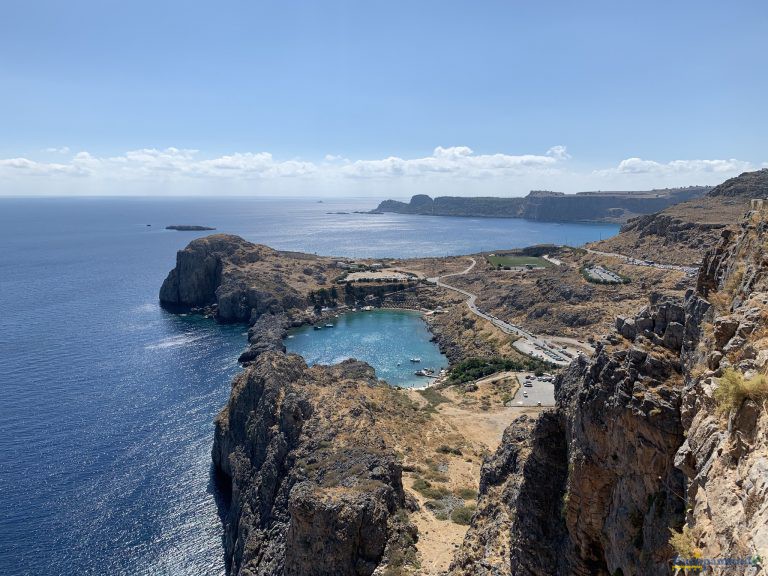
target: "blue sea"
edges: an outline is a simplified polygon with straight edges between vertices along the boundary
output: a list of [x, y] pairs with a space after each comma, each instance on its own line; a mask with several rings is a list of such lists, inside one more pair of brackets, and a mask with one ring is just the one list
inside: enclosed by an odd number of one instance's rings
[[195, 575], [223, 574], [222, 531], [211, 474], [210, 453], [214, 417], [228, 397], [230, 379], [240, 370], [235, 360], [246, 344], [244, 326], [223, 326], [193, 316], [174, 316], [158, 308], [158, 288], [174, 262], [176, 252], [201, 233], [165, 231], [166, 224], [204, 224], [278, 248], [354, 257], [445, 255], [515, 247], [544, 242], [579, 244], [616, 233], [612, 225], [552, 224], [516, 220], [431, 217], [398, 215], [330, 214], [326, 212], [368, 210], [376, 204], [370, 200], [178, 199], [0, 199], [0, 545], [0, 575], [141, 574]]

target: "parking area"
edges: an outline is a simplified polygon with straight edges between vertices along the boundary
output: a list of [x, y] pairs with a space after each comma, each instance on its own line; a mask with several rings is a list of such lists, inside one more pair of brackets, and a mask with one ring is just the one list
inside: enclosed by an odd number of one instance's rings
[[506, 406], [511, 407], [533, 407], [538, 406], [540, 401], [542, 407], [555, 406], [553, 376], [547, 375], [537, 378], [533, 373], [518, 373], [517, 377], [520, 383], [520, 387], [513, 399], [507, 402]]
[[584, 268], [584, 273], [590, 278], [595, 281], [616, 284], [624, 283], [625, 279], [618, 274], [612, 271], [607, 269], [600, 265]]

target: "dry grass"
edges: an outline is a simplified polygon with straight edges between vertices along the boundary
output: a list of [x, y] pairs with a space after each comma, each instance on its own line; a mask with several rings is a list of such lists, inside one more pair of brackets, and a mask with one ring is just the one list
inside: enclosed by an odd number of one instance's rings
[[731, 368], [725, 370], [724, 374], [719, 380], [719, 384], [715, 392], [715, 397], [721, 414], [729, 414], [731, 411], [740, 407], [744, 400], [749, 399], [759, 402], [765, 401], [768, 397], [768, 378], [764, 375], [760, 374], [748, 379], [745, 378], [743, 374]]
[[689, 559], [697, 557], [701, 555], [701, 551], [696, 545], [695, 538], [688, 526], [684, 526], [682, 532], [678, 532], [670, 528], [670, 537], [669, 542], [678, 557], [685, 559]]

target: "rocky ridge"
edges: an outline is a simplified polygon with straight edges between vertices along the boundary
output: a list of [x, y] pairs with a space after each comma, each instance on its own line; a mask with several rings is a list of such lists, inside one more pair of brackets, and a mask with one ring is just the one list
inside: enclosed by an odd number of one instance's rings
[[[615, 331], [600, 343], [593, 358], [576, 360], [556, 381], [557, 408], [533, 423], [523, 419], [511, 425], [499, 450], [483, 467], [478, 510], [452, 566], [451, 574], [569, 574], [588, 575], [671, 574], [673, 557], [738, 558], [745, 560], [768, 552], [768, 458], [766, 397], [739, 399], [725, 413], [718, 395], [726, 369], [735, 368], [744, 379], [763, 372], [767, 366], [768, 262], [763, 254], [768, 226], [761, 212], [749, 214], [737, 234], [725, 230], [719, 246], [706, 257], [695, 289], [688, 292], [684, 300], [654, 299], [635, 316], [617, 319]], [[757, 574], [761, 566], [753, 565], [737, 573]]]

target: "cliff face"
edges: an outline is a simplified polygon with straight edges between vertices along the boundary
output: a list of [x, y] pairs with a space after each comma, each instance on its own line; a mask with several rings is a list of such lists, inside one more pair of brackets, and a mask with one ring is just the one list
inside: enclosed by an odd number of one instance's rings
[[[768, 386], [757, 376], [767, 366], [768, 262], [764, 254], [768, 228], [762, 214], [751, 213], [738, 234], [725, 233], [719, 246], [706, 258], [695, 289], [688, 292], [685, 301], [654, 301], [633, 318], [617, 318], [615, 331], [600, 343], [593, 358], [576, 360], [556, 381], [557, 408], [534, 423], [519, 421], [508, 430], [497, 454], [484, 465], [478, 511], [452, 569], [453, 574], [473, 574], [473, 565], [482, 565], [488, 574], [671, 574], [672, 557], [742, 558], [765, 553], [768, 542], [768, 444], [766, 439]], [[747, 393], [724, 394], [730, 380], [754, 383]], [[559, 502], [559, 510], [552, 511], [552, 502]]]
[[624, 222], [632, 216], [657, 212], [671, 205], [703, 195], [710, 189], [706, 187], [685, 188], [644, 192], [600, 192], [571, 194], [532, 192], [526, 197], [507, 198], [491, 197], [438, 197], [433, 199], [425, 195], [414, 195], [409, 203], [390, 200], [382, 202], [375, 211], [380, 212], [450, 216], [510, 217], [546, 221], [581, 221]]
[[768, 544], [768, 386], [761, 377], [768, 366], [768, 262], [765, 249], [768, 238], [768, 224], [763, 213], [750, 213], [737, 233], [726, 233], [719, 247], [707, 256], [698, 279], [698, 298], [691, 302], [701, 308], [711, 303], [702, 321], [692, 328], [693, 337], [684, 352], [690, 375], [682, 394], [682, 423], [687, 432], [685, 441], [676, 454], [676, 463], [689, 479], [687, 498], [689, 509], [686, 519], [690, 543], [706, 557], [750, 557], [756, 554], [766, 557]]
[[266, 351], [235, 380], [229, 402], [217, 418], [212, 459], [231, 489], [231, 502], [225, 518], [225, 554], [230, 574], [278, 574], [302, 576], [333, 574], [355, 576], [372, 574], [379, 566], [400, 566], [403, 558], [413, 554], [415, 531], [401, 512], [406, 504], [400, 469], [393, 452], [376, 432], [376, 419], [388, 417], [385, 407], [375, 408], [392, 390], [376, 381], [372, 368], [362, 362], [348, 361], [336, 366], [308, 368], [301, 357]]
[[[176, 265], [161, 286], [160, 295], [161, 305], [173, 310], [201, 309], [206, 308], [213, 312], [218, 320], [224, 322], [252, 322], [265, 312], [275, 314], [306, 306], [306, 296], [290, 282], [291, 276], [280, 271], [281, 261], [298, 261], [301, 255], [280, 253], [268, 247], [250, 243], [237, 236], [217, 234], [194, 240], [185, 248], [177, 253]], [[330, 264], [308, 256], [326, 266]], [[318, 275], [324, 270], [319, 268]]]

